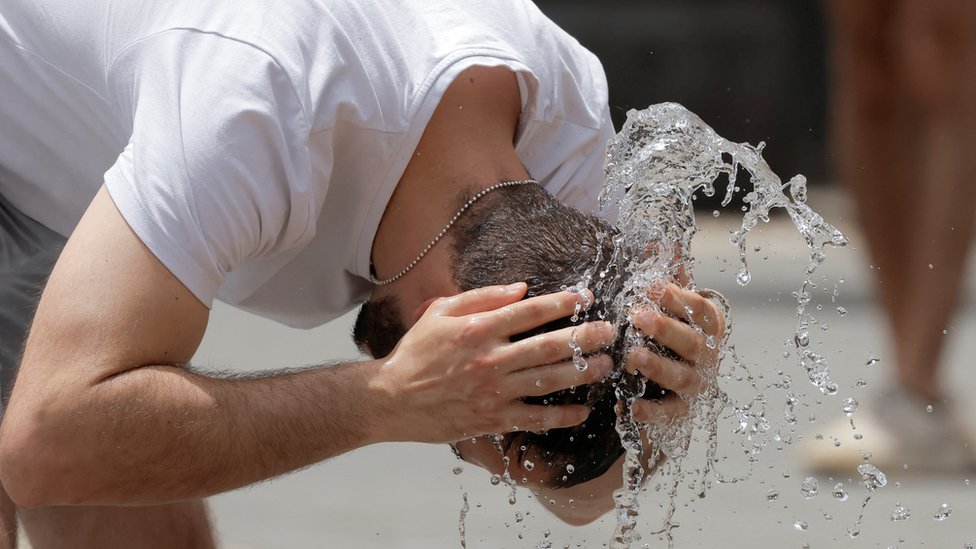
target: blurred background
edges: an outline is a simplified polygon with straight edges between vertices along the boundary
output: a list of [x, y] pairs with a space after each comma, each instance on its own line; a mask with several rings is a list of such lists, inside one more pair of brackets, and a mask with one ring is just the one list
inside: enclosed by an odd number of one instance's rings
[[[976, 541], [976, 488], [971, 486], [971, 425], [956, 420], [974, 417], [972, 389], [976, 384], [976, 314], [972, 265], [965, 266], [972, 235], [973, 185], [968, 180], [971, 119], [972, 11], [968, 0], [842, 2], [755, 0], [538, 0], [539, 7], [601, 58], [609, 78], [611, 107], [618, 129], [628, 110], [663, 101], [681, 102], [731, 141], [766, 142], [765, 158], [784, 179], [801, 172], [810, 178], [810, 204], [847, 234], [852, 245], [828, 251], [828, 261], [818, 273], [816, 349], [830, 362], [840, 393], [824, 396], [808, 384], [789, 348], [796, 322], [794, 293], [802, 280], [808, 249], [785, 218], [760, 226], [750, 243], [753, 283], [741, 288], [734, 280], [736, 254], [726, 238], [739, 217], [734, 207], [717, 216], [699, 214], [700, 233], [695, 244], [698, 284], [723, 291], [733, 305], [733, 342], [742, 363], [722, 382], [735, 403], [765, 402], [770, 424], [751, 437], [733, 434], [736, 425], [727, 415], [719, 422], [719, 469], [727, 483], [709, 473], [703, 500], [692, 488], [705, 465], [699, 446], [686, 465], [687, 476], [672, 500], [668, 477], [650, 482], [642, 501], [639, 548], [669, 546], [658, 530], [674, 502], [673, 547], [906, 547], [972, 548]], [[225, 548], [401, 548], [462, 547], [459, 517], [467, 504], [465, 545], [472, 548], [605, 547], [615, 524], [612, 515], [581, 529], [558, 524], [523, 490], [516, 505], [508, 505], [506, 487], [491, 486], [484, 471], [459, 464], [446, 447], [415, 444], [387, 444], [364, 448], [297, 473], [213, 498], [211, 507]], [[349, 338], [352, 315], [317, 330], [298, 333], [219, 305], [195, 362], [204, 367], [255, 370], [357, 357]], [[863, 487], [856, 466], [866, 454], [888, 475], [889, 483], [874, 493]], [[841, 408], [845, 397], [861, 402], [852, 426]], [[788, 396], [797, 396], [796, 423], [785, 420]], [[819, 495], [800, 491], [809, 478], [818, 479]], [[865, 209], [878, 212], [872, 229], [864, 227]], [[838, 482], [849, 498], [833, 497]], [[917, 83], [942, 81], [935, 91]], [[903, 334], [929, 334], [919, 342]], [[889, 412], [895, 401], [908, 411]], [[906, 65], [898, 59], [924, 54]], [[907, 451], [898, 440], [915, 441]], [[699, 202], [710, 213], [715, 204]]]
[[784, 3], [773, 0], [609, 0], [598, 2], [583, 0], [536, 0], [541, 10], [601, 59], [609, 81], [611, 113], [619, 130], [628, 110], [666, 101], [678, 102], [700, 116], [721, 135], [733, 141], [766, 142], [771, 145], [765, 155], [772, 168], [806, 174], [814, 185], [824, 183], [828, 170], [826, 150], [827, 103], [826, 24], [823, 2], [816, 0], [793, 0]]

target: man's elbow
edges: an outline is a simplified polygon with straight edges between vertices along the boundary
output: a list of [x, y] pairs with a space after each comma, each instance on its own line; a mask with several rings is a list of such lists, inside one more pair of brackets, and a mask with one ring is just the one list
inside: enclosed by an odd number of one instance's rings
[[72, 461], [69, 448], [54, 441], [50, 429], [45, 427], [41, 420], [20, 414], [11, 414], [8, 409], [0, 436], [0, 481], [10, 498], [18, 507], [31, 508], [71, 503], [73, 498], [68, 491], [72, 485], [71, 475], [63, 465]]

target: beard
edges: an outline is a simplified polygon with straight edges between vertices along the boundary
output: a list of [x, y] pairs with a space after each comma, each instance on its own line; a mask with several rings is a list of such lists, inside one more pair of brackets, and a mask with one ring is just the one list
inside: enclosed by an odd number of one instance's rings
[[399, 302], [393, 297], [385, 297], [377, 300], [371, 300], [364, 303], [361, 307], [356, 320], [353, 331], [353, 340], [361, 351], [375, 358], [387, 357], [394, 349], [407, 331], [401, 320], [400, 307]]

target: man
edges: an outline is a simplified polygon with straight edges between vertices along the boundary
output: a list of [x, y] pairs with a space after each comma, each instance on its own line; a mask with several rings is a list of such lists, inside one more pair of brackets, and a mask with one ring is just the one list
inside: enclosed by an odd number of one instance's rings
[[[452, 441], [519, 428], [541, 430], [578, 425], [589, 413], [585, 405], [543, 406], [522, 402], [527, 397], [596, 382], [609, 370], [608, 360], [593, 359], [584, 373], [571, 364], [570, 337], [590, 354], [614, 337], [608, 323], [594, 322], [512, 343], [509, 337], [573, 313], [580, 296], [565, 292], [521, 300], [527, 288], [520, 284], [456, 293], [448, 248], [431, 241], [452, 217], [460, 194], [472, 195], [498, 182], [536, 178], [561, 199], [589, 208], [599, 187], [604, 142], [610, 133], [604, 78], [597, 61], [526, 2], [487, 6], [446, 2], [242, 3], [211, 5], [104, 1], [83, 5], [19, 1], [6, 4], [0, 17], [0, 129], [0, 195], [15, 224], [1, 236], [19, 245], [22, 227], [43, 246], [16, 256], [5, 271], [23, 279], [20, 268], [61, 245], [35, 224], [69, 237], [40, 300], [0, 434], [0, 479], [17, 504], [34, 546], [208, 547], [213, 545], [201, 497], [269, 478], [376, 441]], [[280, 370], [252, 379], [225, 379], [196, 372], [186, 366], [204, 333], [210, 305], [215, 298], [297, 327], [324, 323], [352, 307], [388, 278], [397, 278], [374, 293], [396, 296], [409, 331], [394, 351], [382, 359], [300, 371]], [[4, 333], [4, 345], [20, 346], [18, 337]], [[5, 531], [15, 529], [8, 506]]]

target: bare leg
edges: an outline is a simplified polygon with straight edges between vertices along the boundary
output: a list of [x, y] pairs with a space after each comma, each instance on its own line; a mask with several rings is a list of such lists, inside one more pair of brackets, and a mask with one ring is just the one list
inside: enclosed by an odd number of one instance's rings
[[215, 547], [205, 503], [201, 500], [147, 507], [54, 507], [19, 511], [21, 520], [34, 549], [62, 549], [79, 548], [119, 549], [136, 547], [150, 549], [154, 548], [211, 549]]
[[[848, 185], [857, 202], [860, 219], [876, 271], [879, 295], [894, 337], [894, 365], [899, 383], [921, 399], [932, 401], [940, 396], [938, 370], [945, 330], [958, 301], [966, 254], [973, 231], [973, 186], [965, 177], [972, 172], [972, 89], [967, 82], [955, 83], [961, 69], [972, 73], [971, 46], [963, 44], [966, 32], [951, 32], [944, 27], [952, 20], [966, 20], [967, 15], [955, 13], [956, 2], [903, 2], [896, 10], [888, 1], [858, 2], [834, 1], [834, 128], [838, 176]], [[923, 7], [928, 13], [916, 13]]]
[[912, 226], [902, 267], [907, 273], [899, 307], [895, 311], [894, 323], [898, 354], [896, 364], [899, 381], [904, 386], [933, 401], [939, 397], [939, 366], [949, 324], [959, 301], [967, 254], [971, 246], [976, 216], [976, 187], [972, 181], [976, 168], [973, 152], [976, 141], [976, 38], [976, 11], [969, 2], [934, 0], [930, 2], [904, 2], [897, 28], [897, 46], [900, 50], [900, 79], [907, 91], [906, 99], [921, 115], [921, 122], [915, 131], [920, 137], [916, 153], [920, 159], [915, 190], [903, 198], [914, 202], [915, 214], [901, 221]]

